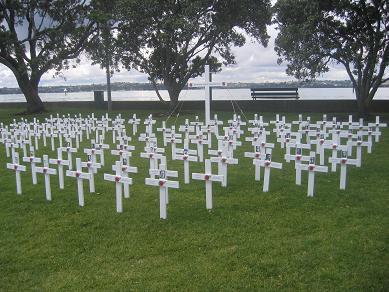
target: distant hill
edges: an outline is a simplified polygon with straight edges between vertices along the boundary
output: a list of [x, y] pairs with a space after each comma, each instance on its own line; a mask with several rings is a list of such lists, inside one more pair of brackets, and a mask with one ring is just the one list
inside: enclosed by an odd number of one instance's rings
[[[352, 88], [352, 83], [348, 80], [335, 81], [331, 80], [320, 80], [322, 81], [298, 82], [276, 82], [254, 83], [245, 83], [241, 82], [235, 83], [227, 83], [227, 88], [269, 88], [282, 87], [289, 88], [287, 87], [310, 88]], [[63, 93], [66, 87], [67, 92], [89, 92], [97, 90], [101, 90], [106, 91], [106, 84], [92, 84], [90, 85], [58, 86], [49, 86], [39, 87], [39, 93]], [[149, 83], [116, 82], [111, 85], [113, 91], [121, 91], [144, 90], [154, 90], [153, 86]], [[0, 89], [0, 94], [20, 94], [21, 92], [19, 88], [10, 88], [4, 87]], [[165, 89], [164, 85], [159, 85], [159, 89]], [[389, 83], [385, 83], [384, 87], [389, 87]], [[196, 88], [191, 89], [196, 91]]]

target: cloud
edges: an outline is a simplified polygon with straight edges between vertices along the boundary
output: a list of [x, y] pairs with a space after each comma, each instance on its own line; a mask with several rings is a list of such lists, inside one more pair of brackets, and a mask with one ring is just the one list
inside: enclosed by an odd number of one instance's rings
[[[268, 47], [265, 48], [248, 38], [246, 44], [240, 48], [233, 48], [237, 63], [236, 65], [225, 67], [222, 72], [215, 75], [214, 81], [239, 82], [263, 82], [290, 81], [295, 79], [285, 74], [286, 64], [277, 65], [277, 56], [274, 50], [274, 42], [277, 32], [274, 26], [270, 26], [268, 32], [271, 37]], [[65, 86], [81, 84], [104, 84], [106, 81], [105, 72], [97, 65], [92, 66], [87, 58], [83, 57], [80, 65], [67, 71], [63, 71], [62, 75], [64, 78], [59, 77], [53, 78], [55, 71], [51, 71], [43, 75], [40, 86], [66, 85]], [[113, 75], [112, 82], [148, 82], [147, 75], [141, 73], [134, 70], [130, 71], [123, 70]], [[17, 83], [15, 78], [10, 70], [0, 63], [0, 87], [16, 87]], [[320, 79], [342, 80], [349, 79], [346, 72], [340, 65], [332, 65], [330, 72], [323, 75]]]

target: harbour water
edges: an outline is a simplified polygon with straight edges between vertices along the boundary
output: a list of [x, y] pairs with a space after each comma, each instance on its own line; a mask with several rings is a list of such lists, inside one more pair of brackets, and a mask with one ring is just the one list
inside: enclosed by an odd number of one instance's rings
[[[345, 100], [356, 99], [352, 88], [300, 88], [299, 91], [300, 99], [305, 100]], [[68, 92], [67, 94], [63, 93], [41, 93], [40, 96], [44, 102], [74, 101], [93, 101], [93, 92]], [[141, 100], [157, 101], [158, 99], [155, 92], [150, 90], [151, 91], [112, 91], [112, 99], [115, 101], [143, 101]], [[213, 89], [213, 100], [250, 100], [250, 89]], [[204, 90], [185, 90], [181, 92], [180, 100], [204, 100]], [[9, 94], [5, 95], [0, 95], [0, 102], [24, 102], [26, 98], [21, 94]], [[378, 100], [389, 99], [389, 88], [387, 87], [378, 90], [374, 99]], [[161, 90], [161, 96], [168, 100], [168, 92], [165, 90]], [[105, 99], [107, 98], [105, 92]]]

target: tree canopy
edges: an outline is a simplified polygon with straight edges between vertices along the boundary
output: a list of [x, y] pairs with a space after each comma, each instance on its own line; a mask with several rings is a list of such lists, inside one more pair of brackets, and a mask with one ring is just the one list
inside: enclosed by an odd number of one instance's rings
[[185, 86], [190, 78], [196, 77], [204, 73], [204, 65], [208, 63], [214, 71], [220, 70], [222, 63], [226, 65], [235, 63], [235, 58], [231, 50], [233, 46], [243, 46], [246, 41], [245, 33], [266, 47], [268, 41], [267, 26], [271, 21], [271, 5], [269, 0], [232, 0], [228, 1], [202, 0], [119, 0], [118, 13], [118, 41], [116, 45], [120, 51], [121, 60], [126, 68], [133, 68], [148, 75], [150, 80], [154, 85], [158, 95], [161, 100], [156, 83], [161, 80], [167, 88], [173, 106], [177, 103], [180, 92]]
[[116, 9], [116, 0], [107, 1], [93, 0], [91, 4], [92, 9], [90, 15], [90, 19], [96, 23], [96, 32], [93, 38], [88, 43], [85, 49], [88, 56], [92, 61], [92, 65], [99, 64], [102, 69], [105, 69], [106, 74], [107, 86], [108, 107], [108, 111], [111, 111], [112, 107], [111, 86], [111, 77], [113, 74], [114, 70], [119, 70], [119, 61], [116, 54], [115, 45], [116, 40], [114, 36], [116, 29], [115, 17]]
[[299, 79], [312, 79], [329, 70], [329, 64], [333, 62], [344, 66], [354, 87], [360, 112], [366, 113], [373, 98], [380, 85], [389, 80], [387, 69], [389, 64], [389, 5], [388, 0], [279, 0], [275, 7], [275, 19], [279, 32], [275, 44], [275, 49], [280, 57], [279, 62], [287, 61], [287, 73]]
[[44, 107], [38, 92], [38, 86], [43, 74], [52, 69], [60, 70], [69, 67], [68, 60], [77, 58], [84, 47], [94, 28], [93, 23], [88, 17], [90, 7], [87, 0], [59, 0], [55, 1], [41, 0], [20, 1], [6, 0], [0, 0], [0, 62], [10, 69], [14, 74], [20, 88], [26, 98], [28, 105], [27, 110], [31, 112], [42, 111]]

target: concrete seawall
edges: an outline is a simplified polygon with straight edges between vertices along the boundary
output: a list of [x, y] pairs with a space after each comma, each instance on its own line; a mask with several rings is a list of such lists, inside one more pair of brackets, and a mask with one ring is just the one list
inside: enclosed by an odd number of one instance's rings
[[[310, 112], [325, 113], [350, 113], [359, 111], [355, 100], [254, 100], [240, 100], [236, 103], [241, 107], [244, 112], [273, 112], [296, 113], [306, 113]], [[169, 106], [157, 101], [113, 101], [113, 110], [167, 110]], [[78, 102], [48, 102], [44, 104], [49, 108], [59, 108], [63, 107], [67, 108], [100, 109], [93, 101], [80, 101]], [[371, 112], [376, 113], [382, 113], [389, 112], [389, 100], [376, 100], [372, 102]], [[211, 109], [215, 111], [233, 111], [233, 107], [231, 101], [218, 101], [211, 102]], [[204, 101], [185, 101], [182, 106], [182, 110], [204, 110]], [[24, 108], [27, 104], [18, 102], [16, 103], [0, 103], [0, 108]], [[236, 110], [238, 109], [234, 100], [234, 105]], [[102, 106], [106, 106], [105, 102]]]

